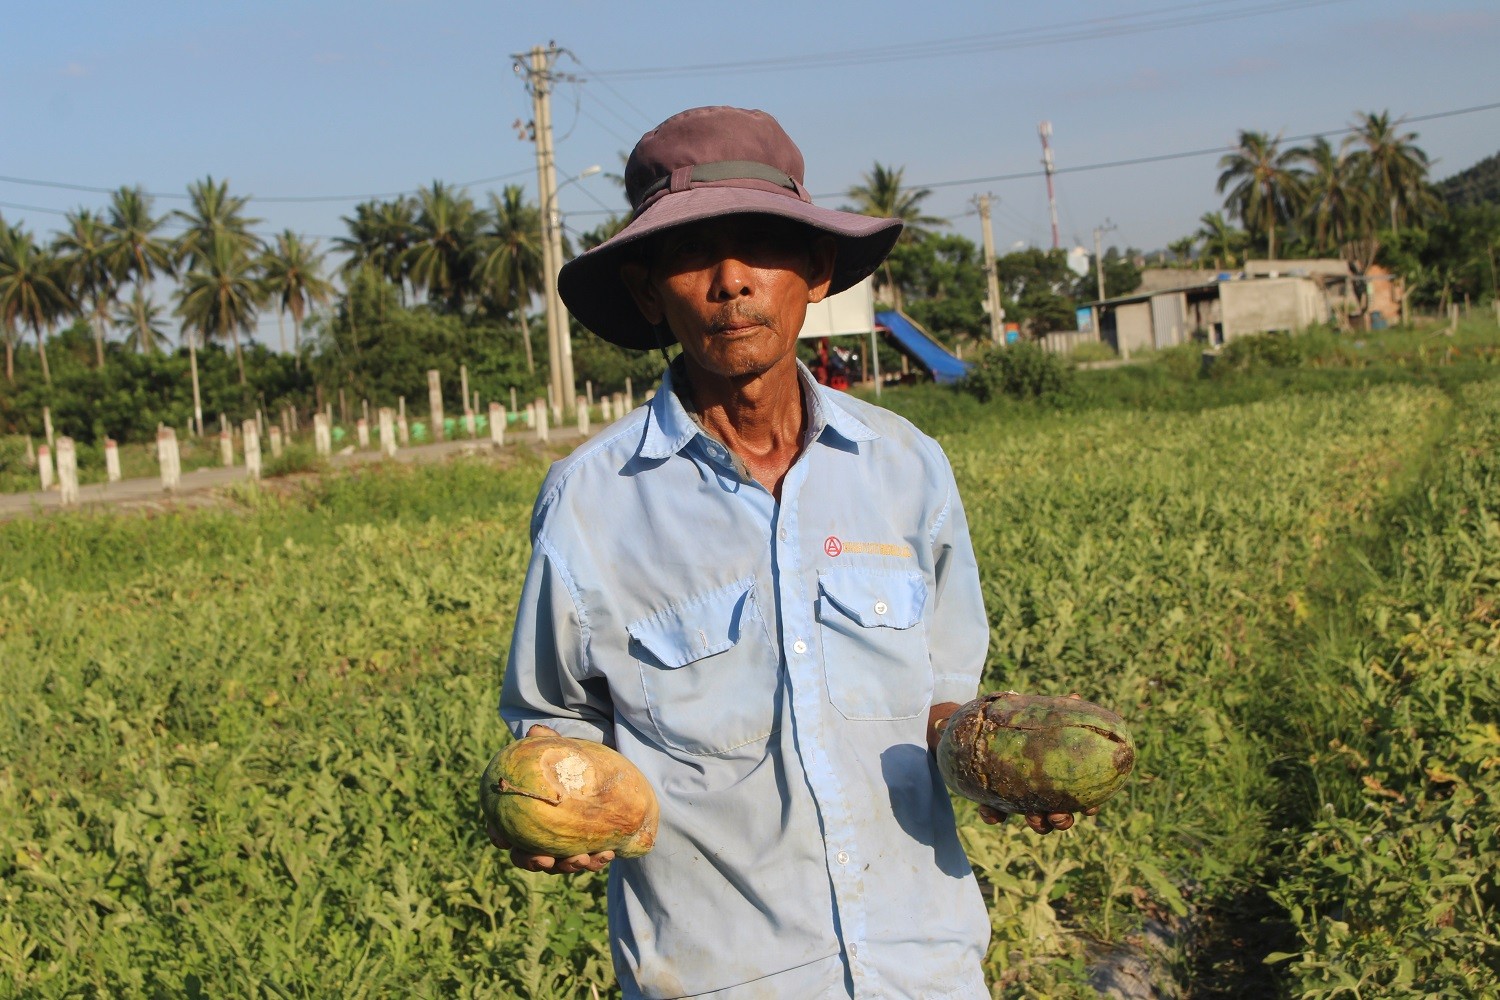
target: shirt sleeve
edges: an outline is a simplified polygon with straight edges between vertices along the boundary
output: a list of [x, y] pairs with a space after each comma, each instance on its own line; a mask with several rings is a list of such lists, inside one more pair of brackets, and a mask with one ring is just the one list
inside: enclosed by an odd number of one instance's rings
[[589, 677], [586, 671], [587, 641], [587, 617], [581, 610], [566, 570], [559, 564], [543, 538], [536, 539], [518, 609], [500, 701], [500, 716], [519, 739], [533, 725], [546, 725], [562, 735], [613, 745], [613, 709], [606, 681], [600, 676]]
[[928, 628], [930, 654], [934, 671], [933, 704], [948, 702], [964, 703], [976, 697], [986, 658], [989, 640], [989, 628], [974, 551], [965, 514], [948, 459], [935, 444], [948, 501], [940, 509], [931, 532], [934, 555], [934, 584]]

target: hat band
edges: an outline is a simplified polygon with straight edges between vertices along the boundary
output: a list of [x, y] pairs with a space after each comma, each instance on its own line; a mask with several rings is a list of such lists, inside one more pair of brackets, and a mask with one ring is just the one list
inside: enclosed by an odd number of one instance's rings
[[784, 171], [761, 162], [744, 160], [706, 162], [678, 168], [669, 174], [659, 178], [642, 191], [635, 215], [639, 214], [662, 193], [676, 193], [690, 189], [694, 183], [706, 183], [733, 180], [753, 180], [767, 182], [790, 190], [801, 200], [810, 202], [810, 198], [797, 180]]

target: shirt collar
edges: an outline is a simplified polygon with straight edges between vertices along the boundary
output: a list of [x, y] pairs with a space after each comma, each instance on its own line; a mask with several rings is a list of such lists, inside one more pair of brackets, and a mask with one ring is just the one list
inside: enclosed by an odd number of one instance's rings
[[[663, 376], [661, 384], [650, 403], [646, 430], [637, 454], [646, 459], [664, 459], [682, 450], [700, 433], [699, 424], [679, 399], [674, 387], [675, 366], [669, 366]], [[876, 439], [880, 434], [827, 396], [833, 392], [819, 385], [804, 364], [799, 359], [797, 369], [802, 389], [804, 405], [809, 407], [809, 441], [816, 440], [829, 429], [851, 443]]]

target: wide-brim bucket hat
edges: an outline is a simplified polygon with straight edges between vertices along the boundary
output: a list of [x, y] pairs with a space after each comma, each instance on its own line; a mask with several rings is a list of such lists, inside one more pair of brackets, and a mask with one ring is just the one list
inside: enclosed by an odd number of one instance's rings
[[649, 350], [675, 337], [663, 327], [659, 334], [640, 312], [621, 276], [621, 265], [632, 258], [641, 241], [663, 230], [707, 219], [737, 214], [764, 214], [792, 220], [835, 239], [837, 247], [829, 295], [847, 289], [871, 274], [885, 259], [901, 233], [902, 221], [828, 209], [814, 205], [804, 185], [804, 162], [801, 152], [774, 118], [763, 111], [724, 107], [704, 107], [681, 111], [642, 136], [625, 164], [625, 190], [633, 211], [630, 221], [616, 236], [562, 265], [558, 279], [559, 294], [574, 317], [603, 339], [626, 348]]

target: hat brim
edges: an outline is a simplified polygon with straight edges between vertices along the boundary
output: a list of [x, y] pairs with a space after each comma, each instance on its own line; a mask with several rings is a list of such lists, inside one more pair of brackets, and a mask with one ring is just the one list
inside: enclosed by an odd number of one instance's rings
[[563, 264], [558, 277], [558, 291], [565, 305], [580, 322], [603, 339], [628, 349], [649, 350], [659, 346], [659, 337], [640, 312], [621, 276], [621, 267], [641, 240], [663, 230], [711, 218], [742, 214], [770, 215], [801, 223], [836, 240], [835, 264], [829, 295], [843, 291], [869, 276], [884, 260], [899, 237], [903, 223], [898, 219], [873, 217], [819, 207], [786, 194], [743, 187], [713, 186], [673, 193], [653, 203], [611, 239]]

